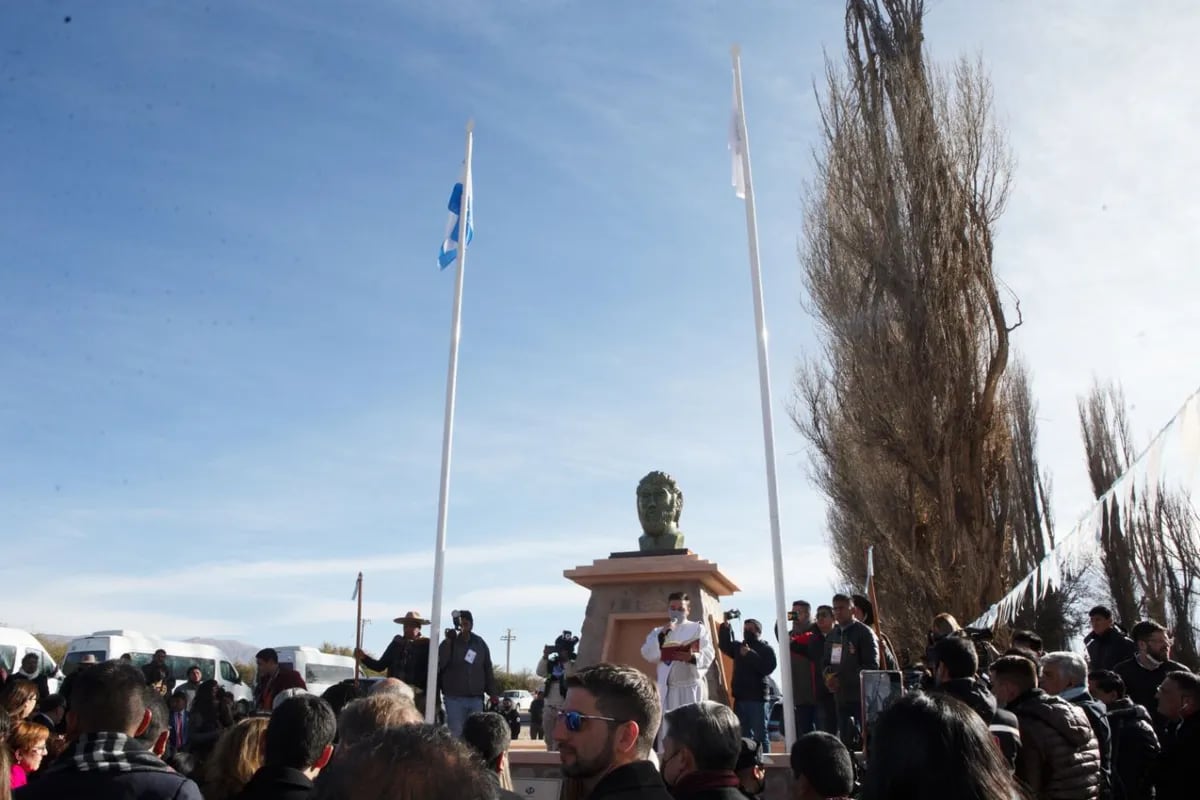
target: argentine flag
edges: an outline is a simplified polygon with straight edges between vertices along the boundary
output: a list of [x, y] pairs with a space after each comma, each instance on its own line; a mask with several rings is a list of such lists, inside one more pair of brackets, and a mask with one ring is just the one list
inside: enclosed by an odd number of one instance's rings
[[459, 238], [460, 216], [466, 207], [466, 243], [471, 244], [473, 237], [473, 203], [469, 170], [469, 166], [464, 166], [463, 176], [453, 187], [448, 203], [449, 215], [444, 240], [441, 246], [438, 259], [439, 266], [443, 270], [455, 261], [459, 253]]

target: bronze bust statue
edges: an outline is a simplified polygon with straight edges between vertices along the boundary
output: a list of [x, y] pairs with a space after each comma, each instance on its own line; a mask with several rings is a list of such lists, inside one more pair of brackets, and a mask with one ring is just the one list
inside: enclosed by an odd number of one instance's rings
[[639, 539], [639, 547], [642, 552], [682, 549], [684, 545], [684, 537], [678, 526], [683, 504], [683, 494], [672, 477], [662, 471], [652, 471], [639, 482], [636, 493], [638, 515], [644, 534]]

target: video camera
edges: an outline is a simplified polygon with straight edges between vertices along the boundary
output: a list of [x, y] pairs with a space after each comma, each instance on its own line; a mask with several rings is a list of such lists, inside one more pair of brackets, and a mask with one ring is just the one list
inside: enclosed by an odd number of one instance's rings
[[560, 651], [567, 651], [569, 654], [569, 661], [575, 659], [575, 649], [579, 641], [578, 637], [574, 635], [569, 630], [565, 630], [556, 639], [553, 645], [546, 645], [544, 648], [544, 654], [548, 661], [554, 662], [558, 659]]
[[740, 619], [742, 615], [741, 611], [737, 609], [731, 609], [723, 613], [724, 621], [727, 623], [735, 619]]
[[[462, 631], [462, 611], [456, 609], [451, 611], [451, 615], [453, 627], [445, 629], [445, 638], [452, 638]], [[468, 616], [470, 613], [468, 610]]]

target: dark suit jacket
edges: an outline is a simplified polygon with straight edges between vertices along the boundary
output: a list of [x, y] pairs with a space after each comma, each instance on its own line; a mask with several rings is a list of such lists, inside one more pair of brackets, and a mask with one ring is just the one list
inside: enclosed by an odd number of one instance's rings
[[236, 797], [235, 800], [306, 800], [312, 796], [314, 783], [302, 772], [292, 768], [284, 767], [264, 766], [257, 771], [250, 781]]

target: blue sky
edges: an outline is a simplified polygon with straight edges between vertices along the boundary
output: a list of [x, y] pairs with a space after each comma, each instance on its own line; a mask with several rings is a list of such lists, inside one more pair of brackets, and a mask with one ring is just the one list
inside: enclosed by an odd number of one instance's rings
[[[813, 83], [841, 46], [841, 4], [656, 2], [113, 3], [11, 3], [0, 37], [0, 420], [0, 529], [24, 556], [2, 567], [6, 623], [64, 634], [118, 626], [167, 635], [231, 636], [260, 645], [353, 640], [353, 576], [365, 571], [369, 649], [380, 650], [406, 609], [429, 610], [452, 274], [434, 268], [449, 188], [460, 166], [465, 120], [475, 118], [476, 236], [466, 278], [445, 608], [470, 607], [497, 654], [504, 627], [516, 632], [513, 666], [528, 666], [561, 628], [580, 629], [587, 593], [560, 577], [563, 570], [635, 545], [634, 485], [651, 468], [674, 473], [687, 493], [682, 525], [690, 548], [719, 563], [746, 591], [730, 603], [768, 619], [773, 597], [743, 208], [728, 187], [729, 44], [741, 42], [773, 362], [788, 595], [827, 598], [834, 575], [823, 548], [823, 503], [807, 482], [804, 444], [785, 418], [796, 359], [815, 348], [795, 253], [817, 125]], [[1070, 526], [1089, 501], [1073, 404], [1095, 375], [1125, 382], [1139, 436], [1157, 429], [1197, 385], [1197, 148], [1191, 52], [1200, 24], [1192, 5], [1089, 4], [1088, 16], [1028, 0], [1021, 3], [932, 3], [926, 34], [935, 59], [978, 54], [988, 63], [1019, 167], [1009, 212], [1001, 222], [996, 264], [1026, 315], [1014, 341], [1031, 365], [1060, 526]]]

